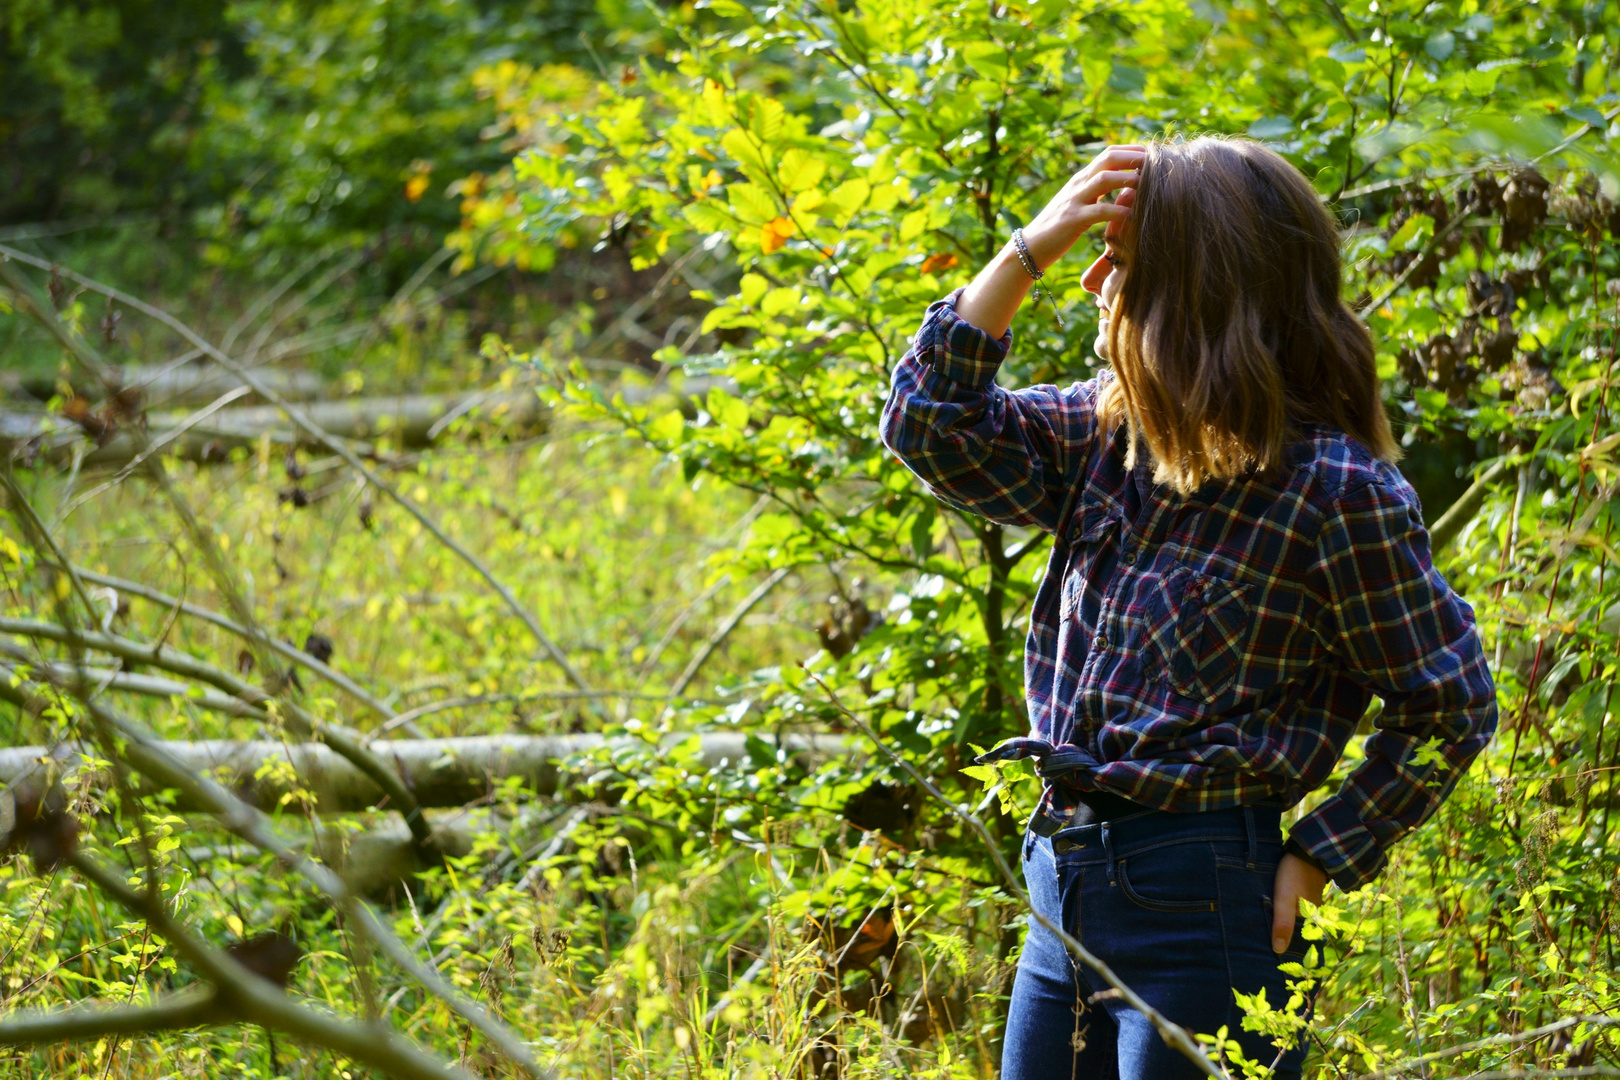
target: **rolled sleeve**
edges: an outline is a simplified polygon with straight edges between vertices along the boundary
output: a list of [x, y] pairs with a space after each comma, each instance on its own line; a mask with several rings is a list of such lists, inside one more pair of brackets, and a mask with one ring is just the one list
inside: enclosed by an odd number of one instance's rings
[[1383, 699], [1384, 708], [1366, 742], [1364, 759], [1349, 775], [1338, 792], [1311, 811], [1292, 831], [1292, 839], [1312, 855], [1341, 888], [1349, 890], [1371, 881], [1385, 866], [1391, 844], [1431, 816], [1496, 731], [1497, 699], [1471, 609], [1434, 569], [1415, 494], [1403, 479], [1366, 483], [1339, 496], [1324, 519], [1312, 580], [1324, 604], [1323, 638], [1333, 658]]
[[1009, 392], [996, 384], [996, 375], [1012, 344], [1011, 330], [995, 340], [960, 317], [954, 309], [960, 290], [931, 305], [910, 347], [897, 365], [879, 428], [884, 444], [943, 501], [1001, 523], [1054, 530], [1068, 489], [1077, 482], [1096, 427], [1096, 380], [1063, 389], [1043, 384]]

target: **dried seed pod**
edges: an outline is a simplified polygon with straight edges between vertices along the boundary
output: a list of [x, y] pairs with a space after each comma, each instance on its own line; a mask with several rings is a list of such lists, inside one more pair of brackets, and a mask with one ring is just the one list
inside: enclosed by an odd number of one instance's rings
[[278, 493], [278, 501], [292, 504], [296, 508], [303, 508], [309, 505], [310, 500], [308, 492], [300, 486], [295, 485], [289, 488], [284, 489]]
[[1476, 173], [1466, 194], [1462, 209], [1466, 212], [1482, 216], [1495, 216], [1504, 210], [1503, 188], [1491, 173], [1487, 172]]
[[844, 816], [851, 824], [865, 832], [880, 831], [891, 837], [899, 836], [909, 828], [916, 816], [914, 789], [908, 785], [892, 784], [879, 780], [849, 798], [844, 807]]
[[1427, 375], [1421, 359], [1417, 351], [1409, 347], [1403, 347], [1397, 355], [1397, 362], [1400, 373], [1407, 383], [1414, 387], [1424, 386], [1427, 382]]
[[1471, 310], [1475, 315], [1487, 315], [1499, 318], [1508, 316], [1514, 309], [1516, 294], [1514, 287], [1505, 280], [1499, 281], [1479, 270], [1472, 270], [1467, 281], [1467, 293]]
[[1441, 389], [1449, 389], [1456, 381], [1458, 372], [1462, 362], [1462, 356], [1456, 342], [1449, 334], [1440, 333], [1430, 338], [1422, 347], [1426, 360], [1429, 380]]
[[1488, 371], [1498, 370], [1512, 359], [1520, 334], [1510, 326], [1504, 324], [1500, 329], [1479, 343], [1478, 354], [1482, 368]]
[[1597, 178], [1591, 173], [1566, 175], [1549, 198], [1549, 212], [1552, 216], [1565, 218], [1572, 230], [1583, 233], [1590, 231], [1597, 234], [1600, 209], [1598, 202], [1599, 188]]
[[1547, 217], [1549, 184], [1545, 177], [1532, 168], [1525, 168], [1516, 173], [1505, 189], [1503, 196], [1504, 207], [1501, 246], [1504, 251], [1515, 251]]
[[1510, 271], [1503, 276], [1503, 283], [1510, 288], [1515, 296], [1522, 295], [1526, 293], [1536, 285], [1536, 270], [1530, 269], [1528, 270], [1516, 270]]
[[226, 947], [227, 954], [252, 972], [279, 987], [286, 989], [291, 974], [303, 957], [303, 950], [290, 936], [279, 932], [266, 932]]
[[329, 662], [334, 654], [334, 644], [330, 638], [317, 633], [312, 633], [307, 636], [303, 646], [303, 651], [317, 660], [324, 664]]
[[54, 870], [78, 849], [79, 823], [67, 809], [68, 799], [59, 784], [47, 785], [31, 778], [23, 780], [0, 792], [0, 852], [21, 849], [27, 851], [38, 873], [45, 874]]

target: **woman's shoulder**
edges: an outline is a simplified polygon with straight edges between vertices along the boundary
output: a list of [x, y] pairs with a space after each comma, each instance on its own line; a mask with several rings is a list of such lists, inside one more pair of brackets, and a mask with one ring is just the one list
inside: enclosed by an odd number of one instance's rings
[[1396, 465], [1377, 456], [1357, 439], [1338, 428], [1323, 424], [1302, 424], [1302, 436], [1290, 449], [1292, 463], [1303, 472], [1319, 497], [1328, 502], [1340, 502], [1355, 497], [1381, 502], [1405, 504], [1421, 516], [1421, 506], [1415, 490]]

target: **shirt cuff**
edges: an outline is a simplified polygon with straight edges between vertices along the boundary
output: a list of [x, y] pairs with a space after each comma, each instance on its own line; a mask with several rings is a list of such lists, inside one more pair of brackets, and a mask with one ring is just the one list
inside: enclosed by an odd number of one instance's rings
[[1294, 826], [1289, 841], [1306, 851], [1342, 891], [1349, 893], [1372, 881], [1383, 869], [1387, 860], [1386, 852], [1349, 802], [1341, 796], [1334, 796], [1323, 802]]
[[929, 363], [935, 373], [974, 390], [983, 390], [993, 383], [995, 375], [1011, 347], [1012, 333], [1010, 328], [998, 339], [993, 339], [983, 331], [964, 320], [956, 312], [955, 305], [963, 289], [959, 288], [930, 306], [915, 340], [917, 355]]
[[1284, 844], [1284, 853], [1294, 856], [1310, 865], [1326, 875], [1327, 869], [1318, 858], [1311, 853], [1297, 840], [1291, 835]]

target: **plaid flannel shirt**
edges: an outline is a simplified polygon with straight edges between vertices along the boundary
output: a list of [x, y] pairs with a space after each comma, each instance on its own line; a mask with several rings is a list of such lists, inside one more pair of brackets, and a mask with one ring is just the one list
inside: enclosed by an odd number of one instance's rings
[[884, 443], [944, 501], [1000, 523], [1045, 529], [1057, 539], [1033, 605], [1024, 665], [1031, 734], [1002, 743], [986, 759], [1033, 757], [1048, 786], [1042, 807], [1072, 811], [1062, 788], [1110, 793], [1169, 811], [1201, 811], [1265, 801], [1291, 807], [1328, 779], [1375, 693], [1384, 701], [1360, 761], [1337, 792], [1302, 817], [1289, 837], [1347, 891], [1377, 876], [1392, 843], [1431, 815], [1496, 729], [1497, 703], [1471, 610], [1434, 569], [1417, 496], [1400, 472], [1337, 430], [1315, 425], [1293, 448], [1280, 478], [1210, 482], [1188, 498], [1124, 468], [1126, 428], [1102, 429], [1094, 408], [1108, 374], [1063, 389], [1043, 384], [1008, 392], [994, 383], [1012, 334], [993, 340], [955, 314], [957, 292], [930, 306], [921, 328], [896, 369], [881, 426]]

